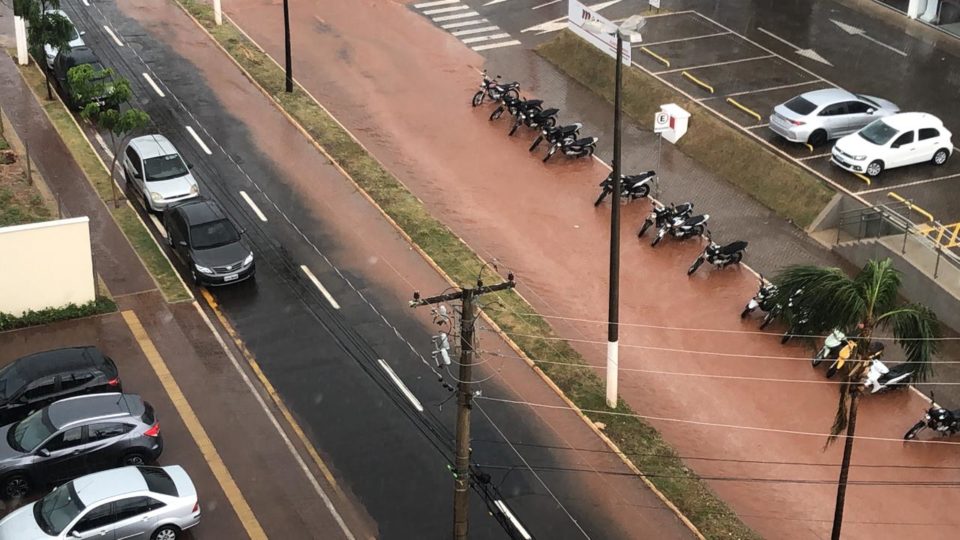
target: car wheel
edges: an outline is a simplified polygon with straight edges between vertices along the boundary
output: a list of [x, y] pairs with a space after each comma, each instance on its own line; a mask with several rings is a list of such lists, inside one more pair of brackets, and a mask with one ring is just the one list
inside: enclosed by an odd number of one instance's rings
[[867, 176], [872, 177], [876, 177], [880, 175], [884, 169], [883, 163], [879, 160], [875, 160], [868, 165], [865, 171]]
[[29, 494], [31, 489], [30, 483], [26, 476], [21, 473], [16, 473], [7, 477], [2, 484], [2, 496], [6, 499], [12, 499], [21, 498]]
[[175, 526], [171, 525], [166, 525], [157, 529], [151, 536], [151, 540], [175, 540], [179, 535], [180, 529]]
[[147, 464], [147, 459], [142, 453], [138, 452], [131, 452], [124, 455], [122, 461], [122, 466], [138, 466]]
[[932, 161], [934, 165], [940, 166], [946, 163], [949, 156], [949, 153], [947, 149], [939, 149], [934, 155]]
[[[199, 275], [195, 269], [191, 268], [190, 272], [190, 276], [193, 283], [195, 285], [198, 287], [202, 285]], [[192, 262], [191, 265], [192, 267]]]
[[818, 147], [826, 144], [828, 139], [826, 131], [822, 129], [818, 129], [811, 134], [808, 139], [808, 144], [814, 147]]

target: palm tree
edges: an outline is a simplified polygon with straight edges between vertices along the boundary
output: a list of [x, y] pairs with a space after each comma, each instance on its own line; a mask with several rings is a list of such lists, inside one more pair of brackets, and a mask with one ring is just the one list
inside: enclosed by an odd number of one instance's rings
[[853, 279], [839, 269], [800, 265], [785, 268], [774, 281], [779, 285], [778, 302], [785, 307], [792, 292], [802, 288], [802, 294], [794, 295], [792, 308], [783, 316], [789, 320], [808, 319], [802, 326], [803, 334], [822, 335], [835, 328], [848, 329], [862, 324], [859, 340], [840, 388], [837, 413], [826, 445], [832, 443], [846, 428], [846, 435], [837, 492], [832, 539], [839, 540], [848, 472], [854, 439], [858, 402], [863, 386], [862, 382], [869, 363], [866, 357], [876, 330], [892, 331], [895, 340], [904, 350], [907, 362], [913, 363], [918, 381], [928, 376], [931, 370], [930, 361], [936, 352], [941, 326], [935, 314], [924, 305], [899, 303], [898, 294], [901, 283], [901, 274], [893, 268], [890, 258], [879, 261], [870, 260]]

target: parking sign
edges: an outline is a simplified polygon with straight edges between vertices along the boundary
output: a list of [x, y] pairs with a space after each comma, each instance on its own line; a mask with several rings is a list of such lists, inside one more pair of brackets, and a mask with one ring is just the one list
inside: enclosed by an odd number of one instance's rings
[[655, 113], [654, 130], [655, 133], [661, 133], [669, 129], [669, 115], [666, 113], [661, 111]]

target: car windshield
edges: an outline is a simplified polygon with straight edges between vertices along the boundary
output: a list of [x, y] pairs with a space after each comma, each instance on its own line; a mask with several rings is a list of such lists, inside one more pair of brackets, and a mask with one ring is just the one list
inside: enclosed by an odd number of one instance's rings
[[802, 96], [798, 96], [784, 103], [785, 107], [799, 115], [808, 115], [816, 109], [816, 105], [806, 99]]
[[10, 364], [0, 370], [0, 399], [8, 399], [10, 395], [15, 393], [27, 383], [22, 373], [17, 368], [17, 364]]
[[225, 219], [206, 223], [191, 227], [190, 232], [190, 236], [193, 248], [201, 250], [223, 246], [239, 241], [239, 236], [235, 228], [232, 223]]
[[881, 108], [880, 107], [876, 102], [866, 96], [862, 95], [857, 95], [857, 96], [860, 100], [877, 109]]
[[883, 145], [890, 141], [897, 133], [897, 130], [880, 120], [876, 120], [858, 132], [859, 136], [868, 141], [876, 145]]
[[160, 181], [185, 176], [188, 172], [187, 168], [178, 154], [168, 155], [145, 159], [146, 181]]
[[71, 482], [55, 489], [50, 493], [39, 500], [34, 507], [34, 515], [38, 525], [46, 534], [53, 536], [59, 535], [86, 507], [80, 500], [75, 490], [74, 483]]
[[68, 42], [77, 41], [80, 37], [80, 36], [76, 28], [76, 27], [71, 24], [71, 32], [69, 37]]
[[30, 452], [37, 448], [46, 439], [56, 432], [56, 428], [53, 426], [48, 417], [45, 408], [35, 412], [23, 420], [13, 425], [8, 433], [8, 441], [13, 448], [23, 452]]

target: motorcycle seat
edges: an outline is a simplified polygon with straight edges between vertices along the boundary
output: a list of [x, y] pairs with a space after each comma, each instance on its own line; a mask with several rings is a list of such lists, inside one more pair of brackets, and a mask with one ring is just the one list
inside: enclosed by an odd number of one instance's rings
[[679, 205], [674, 206], [673, 211], [674, 215], [679, 215], [687, 213], [692, 211], [693, 207], [692, 203], [687, 202]]
[[549, 109], [545, 109], [536, 113], [534, 116], [536, 118], [545, 118], [556, 115], [560, 110], [555, 108], [551, 108]]
[[568, 145], [575, 146], [586, 146], [595, 143], [598, 139], [595, 137], [588, 137], [584, 138], [578, 139]]
[[537, 107], [542, 105], [543, 101], [538, 99], [531, 100], [514, 100], [525, 109], [529, 109]]
[[743, 250], [747, 248], [748, 242], [744, 241], [735, 241], [720, 248], [719, 253], [723, 255], [730, 255]]
[[705, 215], [696, 215], [698, 216], [693, 216], [688, 219], [683, 221], [681, 225], [688, 226], [695, 226], [704, 223], [707, 219]]
[[548, 135], [555, 136], [565, 136], [574, 133], [580, 129], [581, 125], [579, 124], [573, 124], [555, 127], [547, 129]]
[[497, 85], [498, 89], [503, 90], [516, 89], [520, 86], [519, 82], [513, 81], [515, 82], [506, 83], [502, 83]]
[[651, 177], [655, 175], [655, 171], [651, 170], [640, 174], [626, 176], [622, 176], [622, 180], [629, 183], [636, 183]]

